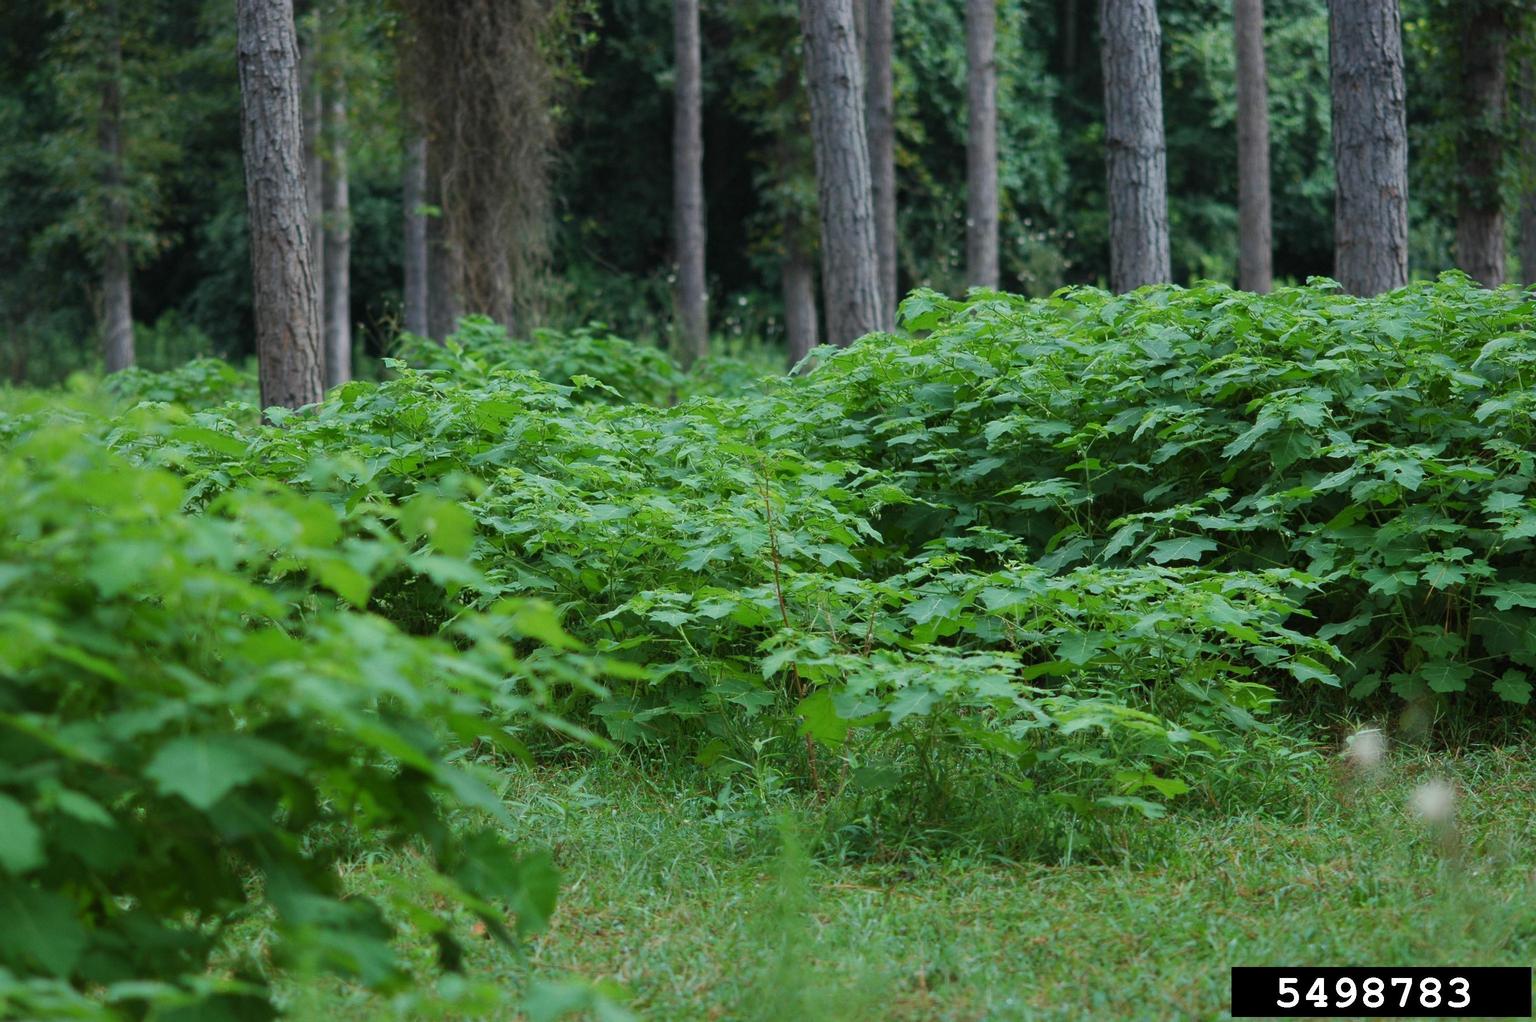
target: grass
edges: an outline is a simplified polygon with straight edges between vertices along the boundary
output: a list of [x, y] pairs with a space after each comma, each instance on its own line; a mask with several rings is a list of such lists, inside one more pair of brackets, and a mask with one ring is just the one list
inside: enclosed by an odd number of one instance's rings
[[[696, 778], [654, 775], [620, 761], [506, 774], [505, 800], [526, 831], [517, 840], [553, 847], [566, 879], [555, 923], [529, 947], [526, 962], [488, 940], [477, 940], [468, 973], [505, 991], [504, 1005], [464, 1012], [408, 1001], [392, 1003], [330, 980], [289, 984], [289, 1008], [298, 1018], [471, 1017], [515, 1018], [513, 994], [532, 973], [586, 977], [623, 989], [635, 1016], [654, 1019], [1191, 1019], [1223, 1017], [1230, 964], [1529, 965], [1536, 951], [1536, 749], [1525, 745], [1458, 755], [1398, 754], [1369, 777], [1350, 776], [1342, 766], [1312, 771], [1286, 814], [1184, 815], [1130, 828], [1119, 864], [1012, 863], [977, 845], [965, 851], [899, 847], [860, 863], [833, 862], [822, 840], [826, 811], [784, 793], [709, 793]], [[1449, 779], [1460, 795], [1454, 833], [1432, 835], [1407, 807], [1414, 786], [1435, 776]], [[350, 879], [359, 889], [411, 881], [411, 859], [390, 855], [358, 862]], [[431, 951], [423, 944], [410, 952], [425, 967]]]

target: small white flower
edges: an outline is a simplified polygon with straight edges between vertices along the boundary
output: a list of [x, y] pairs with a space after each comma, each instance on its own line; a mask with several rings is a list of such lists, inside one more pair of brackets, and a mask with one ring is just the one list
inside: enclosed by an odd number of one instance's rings
[[1441, 826], [1449, 824], [1453, 819], [1455, 808], [1455, 793], [1451, 784], [1442, 779], [1433, 779], [1417, 786], [1411, 794], [1410, 804], [1415, 813], [1427, 823]]
[[1345, 743], [1344, 757], [1355, 768], [1362, 771], [1372, 770], [1381, 764], [1386, 755], [1386, 740], [1381, 730], [1376, 728], [1365, 728], [1347, 737]]

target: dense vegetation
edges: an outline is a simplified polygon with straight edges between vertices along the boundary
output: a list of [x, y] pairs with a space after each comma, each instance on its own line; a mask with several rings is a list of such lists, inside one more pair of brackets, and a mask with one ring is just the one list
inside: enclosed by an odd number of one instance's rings
[[[1214, 284], [1116, 295], [1075, 288], [1039, 300], [981, 291], [962, 301], [919, 290], [903, 303], [901, 332], [819, 352], [796, 376], [717, 358], [684, 375], [658, 353], [594, 329], [515, 341], [488, 320], [469, 319], [447, 345], [408, 342], [383, 381], [345, 384], [314, 409], [259, 418], [249, 377], [216, 361], [112, 377], [107, 394], [0, 396], [0, 906], [0, 1011], [127, 1017], [254, 1017], [277, 977], [328, 971], [388, 992], [410, 987], [389, 938], [403, 928], [459, 969], [466, 919], [512, 944], [541, 929], [555, 904], [555, 865], [518, 835], [495, 789], [516, 762], [582, 761], [616, 748], [642, 763], [690, 763], [705, 787], [798, 791], [822, 807], [823, 841], [848, 861], [877, 862], [901, 848], [937, 848], [961, 831], [1009, 858], [1116, 857], [1129, 829], [1213, 810], [1287, 814], [1295, 779], [1317, 774], [1316, 723], [1402, 715], [1409, 734], [1446, 715], [1494, 734], [1526, 715], [1536, 660], [1531, 296], [1480, 290], [1451, 275], [1376, 299], [1350, 299], [1324, 280], [1262, 298]], [[412, 862], [410, 882], [346, 893], [337, 866], [393, 844]], [[270, 920], [271, 951], [230, 942], [255, 920]], [[549, 1010], [593, 1002], [575, 987], [543, 992]]]

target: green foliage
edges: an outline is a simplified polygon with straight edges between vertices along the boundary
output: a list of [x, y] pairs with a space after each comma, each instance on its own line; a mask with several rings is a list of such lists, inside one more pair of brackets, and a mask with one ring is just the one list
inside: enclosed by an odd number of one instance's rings
[[537, 329], [530, 341], [513, 340], [502, 325], [485, 316], [467, 316], [460, 322], [457, 332], [441, 346], [431, 340], [406, 335], [396, 349], [399, 358], [416, 368], [461, 374], [468, 372], [473, 379], [501, 370], [526, 370], [554, 383], [590, 389], [591, 397], [612, 402], [665, 403], [674, 396], [683, 376], [660, 348], [632, 343], [609, 333], [601, 323], [564, 331]]
[[[518, 345], [485, 321], [470, 321], [448, 346], [414, 345], [426, 368], [394, 363], [396, 379], [341, 387], [315, 413], [252, 429], [217, 412], [197, 413], [171, 431], [118, 430], [117, 442], [143, 459], [176, 466], [187, 478], [192, 504], [214, 506], [228, 489], [274, 478], [356, 515], [375, 515], [474, 564], [425, 555], [410, 574], [354, 594], [341, 574], [320, 583], [420, 634], [438, 630], [464, 606], [490, 608], [511, 597], [549, 600], [560, 625], [600, 654], [634, 663], [631, 681], [602, 698], [579, 686], [563, 690], [559, 708], [625, 743], [681, 745], [722, 774], [751, 768], [765, 741], [781, 743], [811, 785], [828, 784], [839, 761], [881, 800], [939, 808], [949, 796], [951, 772], [981, 769], [1076, 815], [1133, 810], [1154, 816], [1197, 775], [1261, 732], [1275, 678], [1334, 681], [1331, 646], [1285, 624], [1311, 580], [1291, 570], [1219, 573], [1175, 563], [1131, 570], [1069, 565], [1077, 540], [1046, 552], [994, 529], [963, 528], [919, 538], [907, 523], [954, 515], [940, 504], [946, 487], [972, 484], [995, 464], [954, 465], [939, 445], [923, 440], [945, 484], [880, 460], [918, 421], [904, 410], [879, 424], [851, 405], [867, 388], [845, 386], [845, 374], [909, 352], [910, 376], [885, 380], [879, 394], [938, 393], [923, 377], [950, 362], [916, 357], [922, 342], [872, 341], [832, 358], [807, 380], [782, 379], [731, 399], [698, 396], [676, 407], [617, 400], [660, 397], [657, 355], [602, 336], [579, 339], [595, 362], [574, 373], [558, 337]], [[1158, 561], [1192, 560], [1197, 546], [1159, 548]], [[519, 365], [543, 365], [570, 383], [553, 384]]]
[[108, 392], [130, 404], [146, 401], [178, 404], [190, 409], [210, 408], [236, 401], [254, 406], [258, 401], [258, 389], [253, 373], [240, 371], [220, 360], [211, 358], [196, 358], [164, 372], [151, 372], [134, 366], [114, 374], [105, 379], [104, 387]]
[[[423, 496], [399, 509], [397, 534], [381, 515], [350, 511], [266, 480], [226, 487], [199, 515], [181, 513], [191, 495], [174, 472], [134, 463], [71, 427], [44, 426], [23, 432], [0, 451], [0, 502], [8, 509], [0, 539], [0, 963], [0, 1015], [138, 1018], [153, 1007], [158, 1017], [267, 1018], [268, 961], [239, 957], [207, 972], [230, 924], [269, 912], [275, 963], [300, 973], [331, 971], [384, 991], [409, 981], [389, 942], [399, 919], [434, 939], [442, 966], [455, 969], [463, 953], [442, 909], [466, 910], [503, 941], [539, 929], [553, 908], [556, 875], [543, 853], [519, 854], [500, 826], [511, 825], [500, 802], [474, 771], [453, 760], [468, 742], [523, 754], [515, 731], [551, 717], [541, 708], [551, 683], [591, 685], [595, 672], [539, 603], [511, 602], [456, 617], [431, 637], [410, 637], [376, 614], [358, 613], [380, 581], [422, 570], [469, 576], [458, 509]], [[428, 880], [375, 898], [346, 897], [336, 869], [364, 836], [424, 856]], [[186, 422], [185, 413], [163, 418], [139, 411], [135, 428], [161, 434], [165, 447], [201, 442], [234, 453], [226, 438]]]
[[108, 383], [131, 409], [87, 436], [92, 394], [47, 408], [18, 395], [0, 421], [0, 726], [18, 736], [0, 746], [0, 899], [47, 926], [48, 941], [0, 941], [0, 973], [27, 1005], [92, 983], [128, 997], [260, 998], [263, 965], [239, 960], [203, 977], [224, 925], [270, 911], [282, 936], [279, 964], [335, 970], [387, 989], [402, 982], [381, 918], [407, 918], [457, 956], [448, 926], [402, 891], [380, 902], [336, 901], [333, 866], [367, 832], [423, 850], [439, 875], [430, 892], [496, 926], [491, 897], [507, 899], [521, 925], [548, 912], [548, 870], [504, 850], [494, 796], [453, 765], [469, 747], [496, 761], [595, 739], [690, 758], [729, 792], [800, 786], [830, 797], [842, 854], [864, 855], [886, 835], [948, 827], [1004, 792], [1029, 854], [1070, 847], [1195, 795], [1204, 805], [1248, 804], [1314, 758], [1271, 722], [1274, 708], [1397, 698], [1498, 716], [1528, 701], [1536, 654], [1531, 297], [1448, 277], [1373, 300], [1345, 297], [1327, 280], [1261, 297], [1214, 285], [1116, 296], [1081, 288], [1038, 300], [985, 292], [961, 302], [919, 290], [902, 305], [906, 332], [821, 351], [810, 374], [741, 383], [753, 361], [705, 362], [700, 378], [598, 328], [515, 341], [487, 320], [469, 319], [446, 346], [408, 338], [386, 381], [342, 385], [314, 409], [257, 420], [244, 375], [209, 361], [168, 374], [124, 373]]
[[1071, 290], [1042, 303], [991, 295], [960, 303], [918, 292], [902, 306], [907, 325], [929, 335], [911, 344], [871, 344], [827, 360], [809, 389], [839, 447], [925, 499], [881, 522], [886, 537], [912, 549], [965, 542], [967, 534], [1015, 536], [1030, 559], [1056, 570], [1087, 563], [1131, 567], [1187, 561], [1227, 571], [1293, 567], [1318, 580], [1303, 598], [1316, 637], [1338, 643], [1349, 660], [1337, 680], [1358, 698], [1385, 686], [1408, 700], [1437, 699], [1459, 693], [1525, 703], [1536, 656], [1530, 554], [1536, 516], [1529, 492], [1533, 477], [1530, 297], [1517, 291], [1485, 292], [1450, 274], [1438, 281], [1370, 300], [1348, 299], [1325, 281], [1260, 299], [1216, 285], [1116, 296]]

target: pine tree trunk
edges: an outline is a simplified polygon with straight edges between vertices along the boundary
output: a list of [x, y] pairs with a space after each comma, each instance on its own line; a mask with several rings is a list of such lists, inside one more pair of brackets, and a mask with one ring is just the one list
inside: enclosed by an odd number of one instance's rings
[[1408, 198], [1406, 108], [1399, 0], [1330, 0], [1330, 67], [1336, 183], [1335, 240], [1336, 277], [1346, 292], [1366, 296], [1378, 294], [1406, 285], [1408, 274]]
[[797, 214], [792, 212], [786, 215], [783, 226], [785, 241], [785, 255], [782, 267], [782, 292], [785, 314], [785, 324], [790, 367], [796, 364], [818, 345], [818, 318], [816, 304], [814, 259], [803, 239], [804, 226]]
[[253, 274], [253, 300], [262, 405], [295, 408], [318, 401], [322, 395], [323, 355], [317, 311], [317, 284], [311, 252], [304, 168], [297, 46], [291, 0], [237, 0], [238, 69], [242, 102], [242, 135]]
[[869, 0], [852, 0], [852, 7], [854, 22], [854, 37], [855, 49], [861, 68], [866, 68], [867, 63]]
[[348, 99], [345, 78], [338, 72], [333, 78], [328, 107], [329, 164], [325, 184], [324, 243], [325, 377], [327, 388], [347, 383], [352, 377], [351, 357], [352, 353], [350, 281], [351, 224], [348, 155]]
[[103, 354], [106, 372], [117, 372], [135, 364], [134, 331], [131, 308], [131, 262], [127, 239], [127, 218], [121, 195], [124, 171], [124, 154], [122, 132], [122, 43], [115, 4], [109, 5], [107, 12], [113, 27], [107, 56], [108, 66], [103, 81], [99, 131], [99, 143], [104, 159], [106, 239], [102, 256], [102, 308]]
[[1080, 17], [1078, 0], [1062, 0], [1058, 15], [1061, 30], [1060, 35], [1060, 55], [1061, 67], [1066, 75], [1072, 75], [1078, 70], [1079, 58], [1079, 25]]
[[677, 256], [677, 306], [678, 348], [684, 366], [708, 355], [705, 201], [703, 179], [702, 95], [698, 0], [674, 0], [674, 52], [676, 79], [675, 88], [673, 155], [674, 233]]
[[424, 210], [426, 199], [426, 138], [415, 133], [405, 143], [402, 196], [404, 292], [404, 330], [421, 338], [428, 336], [428, 219]]
[[1519, 90], [1521, 164], [1520, 169], [1518, 247], [1523, 283], [1528, 286], [1536, 283], [1536, 62], [1526, 58], [1521, 64]]
[[[464, 314], [459, 285], [462, 273], [460, 251], [450, 237], [445, 214], [429, 217], [427, 226], [428, 248], [427, 274], [429, 298], [428, 309], [430, 336], [441, 342], [456, 331], [459, 318]], [[443, 202], [441, 181], [442, 175], [440, 146], [429, 140], [427, 156], [427, 181], [429, 202], [442, 210]]]
[[821, 225], [824, 297], [828, 342], [844, 346], [880, 326], [881, 310], [861, 61], [855, 45], [852, 0], [800, 0], [801, 27], [804, 38]]
[[459, 251], [449, 238], [441, 217], [432, 217], [428, 224], [429, 335], [440, 342], [455, 333], [459, 319], [464, 315], [463, 305], [455, 284], [461, 275]]
[[895, 142], [893, 88], [893, 0], [867, 0], [866, 83], [868, 96], [867, 123], [881, 306], [880, 330], [889, 330], [894, 327], [895, 311], [899, 300], [896, 211]]
[[1237, 89], [1237, 120], [1239, 188], [1239, 288], [1265, 294], [1273, 289], [1269, 119], [1263, 0], [1234, 0], [1234, 25]]
[[1160, 62], [1160, 30], [1155, 0], [1101, 0], [1102, 58], [1104, 80], [1112, 289], [1121, 293], [1149, 284], [1170, 282], [1172, 276], [1169, 243], [1166, 161]]
[[1506, 80], [1506, 20], [1503, 0], [1461, 0], [1461, 83], [1463, 134], [1459, 152], [1461, 168], [1457, 185], [1457, 260], [1463, 270], [1485, 287], [1498, 287], [1504, 282], [1506, 273], [1505, 227], [1500, 178], [1502, 170]]
[[971, 285], [995, 289], [999, 283], [999, 209], [997, 153], [996, 49], [996, 0], [967, 0], [966, 17], [969, 121], [967, 151], [967, 275]]
[[[312, 9], [310, 19], [313, 32], [306, 45], [301, 47], [300, 57], [304, 151], [307, 206], [309, 221], [312, 259], [316, 267], [324, 268], [324, 199], [326, 163], [322, 135], [325, 108], [322, 78], [319, 12]], [[317, 314], [321, 323], [325, 322], [325, 296], [323, 286], [317, 294]]]

